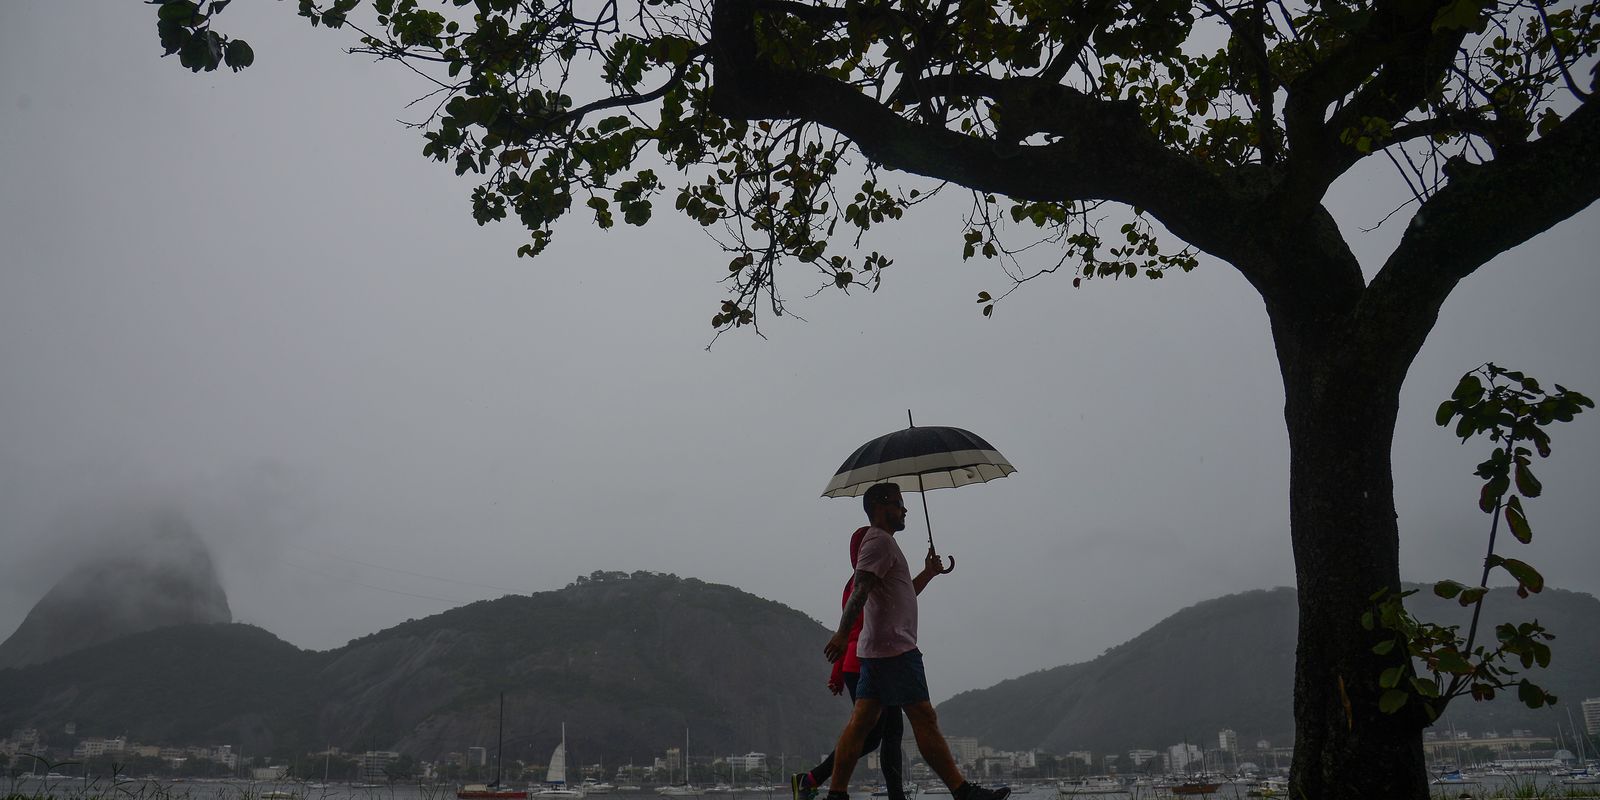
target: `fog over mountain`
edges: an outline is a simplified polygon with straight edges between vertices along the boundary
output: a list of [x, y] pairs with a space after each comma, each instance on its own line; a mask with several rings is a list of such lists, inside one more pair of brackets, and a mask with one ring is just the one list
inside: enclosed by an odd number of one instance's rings
[[180, 624], [230, 622], [233, 616], [209, 552], [185, 514], [168, 506], [147, 506], [140, 508], [118, 508], [115, 513], [81, 531], [79, 552], [72, 568], [31, 609], [19, 627], [0, 644], [0, 668], [43, 663], [72, 652], [133, 633]]

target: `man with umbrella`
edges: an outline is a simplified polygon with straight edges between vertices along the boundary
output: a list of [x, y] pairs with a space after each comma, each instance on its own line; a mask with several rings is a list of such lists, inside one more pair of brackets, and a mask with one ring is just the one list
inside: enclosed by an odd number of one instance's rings
[[940, 730], [930, 699], [917, 640], [917, 594], [937, 575], [947, 571], [931, 545], [922, 572], [912, 578], [907, 559], [893, 536], [905, 528], [906, 510], [898, 484], [881, 482], [870, 487], [862, 498], [871, 526], [861, 542], [851, 597], [846, 603], [838, 629], [823, 651], [830, 662], [840, 659], [848, 643], [850, 630], [858, 614], [865, 618], [857, 649], [862, 664], [853, 712], [836, 745], [829, 800], [847, 800], [850, 778], [863, 746], [885, 706], [899, 706], [910, 723], [920, 752], [928, 765], [951, 790], [955, 800], [1005, 800], [1010, 789], [990, 790], [965, 781]]

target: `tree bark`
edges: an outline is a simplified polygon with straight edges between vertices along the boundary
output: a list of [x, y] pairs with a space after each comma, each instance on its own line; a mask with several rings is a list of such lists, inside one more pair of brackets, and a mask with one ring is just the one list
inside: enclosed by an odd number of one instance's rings
[[1398, 529], [1393, 497], [1391, 450], [1402, 381], [1420, 342], [1434, 318], [1421, 315], [1391, 351], [1376, 357], [1370, 348], [1375, 337], [1353, 330], [1354, 309], [1332, 314], [1269, 308], [1286, 395], [1285, 412], [1290, 444], [1290, 518], [1298, 587], [1299, 622], [1294, 693], [1296, 736], [1290, 796], [1310, 800], [1423, 800], [1429, 796], [1421, 735], [1424, 717], [1414, 701], [1393, 715], [1378, 710], [1381, 671], [1408, 661], [1400, 652], [1378, 657], [1371, 648], [1387, 635], [1362, 628], [1361, 617], [1372, 605], [1371, 595], [1380, 590], [1400, 591]]

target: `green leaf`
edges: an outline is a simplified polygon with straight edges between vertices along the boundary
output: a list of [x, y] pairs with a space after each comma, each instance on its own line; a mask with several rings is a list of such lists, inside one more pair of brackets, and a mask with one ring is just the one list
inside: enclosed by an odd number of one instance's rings
[[1544, 585], [1542, 575], [1534, 568], [1526, 563], [1516, 559], [1505, 559], [1501, 566], [1515, 577], [1522, 586], [1532, 593], [1540, 593]]
[[1510, 482], [1505, 475], [1495, 475], [1486, 482], [1480, 493], [1479, 506], [1484, 513], [1493, 513], [1501, 498], [1509, 488]]
[[1542, 483], [1536, 479], [1529, 468], [1525, 465], [1519, 463], [1514, 470], [1516, 485], [1519, 492], [1529, 498], [1537, 498], [1542, 492]]
[[1545, 692], [1524, 678], [1518, 685], [1518, 699], [1530, 708], [1541, 708], [1545, 703]]
[[1484, 390], [1481, 380], [1473, 373], [1469, 372], [1462, 377], [1452, 394], [1452, 398], [1470, 404], [1475, 402], [1482, 395]]
[[224, 51], [224, 60], [234, 73], [252, 65], [254, 60], [253, 50], [244, 40], [232, 39], [228, 43]]
[[197, 15], [198, 5], [190, 0], [171, 0], [162, 4], [158, 12], [158, 20], [169, 21], [187, 24]]
[[1441, 598], [1448, 599], [1453, 598], [1460, 594], [1465, 587], [1457, 581], [1451, 580], [1445, 580], [1439, 582], [1434, 585], [1433, 590], [1435, 595]]
[[1373, 646], [1372, 653], [1379, 655], [1387, 655], [1393, 650], [1396, 643], [1394, 639], [1388, 639], [1380, 642]]
[[1454, 402], [1448, 400], [1440, 404], [1436, 412], [1436, 424], [1442, 427], [1447, 426], [1455, 414], [1455, 406]]
[[1408, 700], [1410, 695], [1406, 692], [1396, 689], [1387, 689], [1379, 698], [1379, 709], [1384, 713], [1393, 714], [1404, 706]]
[[1526, 544], [1531, 542], [1531, 528], [1525, 514], [1519, 496], [1513, 495], [1509, 499], [1505, 507], [1504, 517], [1514, 537], [1519, 541]]
[[1404, 668], [1400, 666], [1396, 666], [1385, 669], [1380, 675], [1379, 685], [1384, 688], [1393, 688], [1399, 685], [1400, 681], [1404, 676]]
[[1469, 662], [1461, 656], [1461, 654], [1453, 650], [1446, 650], [1438, 656], [1438, 669], [1443, 672], [1454, 674], [1465, 674], [1471, 672], [1472, 668]]

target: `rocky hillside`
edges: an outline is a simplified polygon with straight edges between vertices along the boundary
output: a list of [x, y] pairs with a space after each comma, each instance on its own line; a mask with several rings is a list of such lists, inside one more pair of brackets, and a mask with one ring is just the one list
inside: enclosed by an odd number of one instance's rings
[[15, 632], [0, 644], [0, 668], [39, 664], [80, 649], [131, 634], [177, 624], [231, 622], [230, 608], [208, 551], [186, 518], [172, 510], [129, 515], [120, 527], [59, 582], [33, 607]]
[[[1159, 748], [1185, 740], [1196, 742], [1231, 727], [1243, 740], [1288, 743], [1292, 738], [1292, 683], [1296, 633], [1296, 592], [1282, 588], [1231, 595], [1188, 607], [1092, 661], [1045, 670], [955, 696], [938, 707], [947, 734], [975, 736], [994, 747], [1013, 749], [1038, 747], [1055, 752], [1083, 749], [1113, 751], [1137, 747]], [[1538, 620], [1558, 635], [1552, 667], [1529, 676], [1573, 705], [1600, 693], [1600, 603], [1592, 595], [1548, 589], [1528, 600], [1517, 600], [1510, 589], [1490, 593], [1484, 616], [1485, 622]], [[1553, 735], [1558, 720], [1565, 727], [1565, 706], [1535, 711], [1518, 704], [1513, 693], [1486, 704], [1457, 700], [1440, 723], [1473, 732], [1527, 728]], [[1465, 626], [1470, 617], [1461, 607], [1422, 591], [1407, 603], [1422, 619]]]
[[681, 744], [688, 725], [695, 756], [760, 750], [809, 756], [827, 749], [848, 711], [822, 687], [828, 666], [814, 654], [828, 635], [821, 625], [797, 611], [726, 586], [656, 574], [598, 574], [559, 591], [480, 602], [391, 628], [328, 652], [301, 651], [259, 629], [243, 625], [189, 625], [125, 637], [40, 666], [0, 671], [0, 731], [29, 726], [52, 731], [73, 720], [80, 735], [125, 735], [142, 741], [239, 743], [249, 752], [303, 752], [330, 744], [351, 749], [396, 749], [426, 758], [476, 745], [494, 746], [498, 696], [506, 695], [505, 756], [543, 764], [565, 724], [574, 758], [618, 765]]

